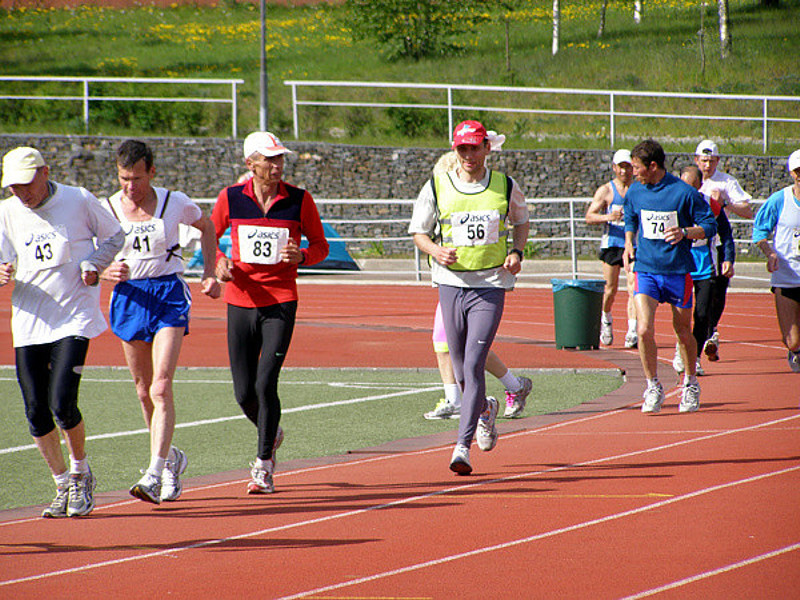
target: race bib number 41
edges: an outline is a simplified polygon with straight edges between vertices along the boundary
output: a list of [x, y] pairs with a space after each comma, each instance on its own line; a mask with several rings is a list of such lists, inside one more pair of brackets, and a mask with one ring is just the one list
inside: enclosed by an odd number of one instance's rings
[[666, 229], [678, 227], [678, 217], [676, 211], [652, 211], [643, 209], [641, 212], [641, 226], [643, 229], [643, 238], [658, 240], [656, 239], [664, 240]]
[[488, 210], [486, 211], [474, 211], [453, 213], [451, 217], [452, 238], [454, 246], [471, 246], [490, 245], [496, 243], [499, 238], [500, 215], [498, 210]]
[[246, 263], [265, 264], [276, 264], [281, 261], [280, 251], [288, 243], [289, 233], [288, 228], [280, 228], [249, 225], [238, 225], [238, 240], [240, 260]]

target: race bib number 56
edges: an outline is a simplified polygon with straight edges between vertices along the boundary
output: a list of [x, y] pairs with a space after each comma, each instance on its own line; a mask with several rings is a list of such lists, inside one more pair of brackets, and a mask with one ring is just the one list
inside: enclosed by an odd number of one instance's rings
[[496, 243], [499, 237], [499, 230], [500, 216], [498, 210], [489, 210], [485, 211], [475, 211], [452, 213], [451, 222], [453, 242], [454, 246], [471, 246], [490, 245]]
[[238, 240], [240, 260], [246, 263], [265, 264], [276, 264], [281, 261], [280, 251], [288, 243], [289, 233], [288, 228], [280, 228], [249, 225], [238, 225]]
[[652, 211], [643, 209], [641, 212], [641, 225], [643, 229], [643, 236], [648, 239], [660, 240], [664, 240], [666, 230], [670, 228], [678, 227], [678, 217], [676, 211]]

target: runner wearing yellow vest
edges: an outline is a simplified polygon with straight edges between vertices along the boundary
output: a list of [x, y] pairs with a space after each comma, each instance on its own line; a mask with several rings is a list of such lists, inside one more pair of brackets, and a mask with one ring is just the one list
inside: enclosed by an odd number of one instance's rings
[[502, 316], [506, 291], [513, 289], [521, 265], [529, 228], [529, 216], [523, 191], [513, 179], [487, 169], [485, 162], [491, 148], [486, 129], [478, 121], [464, 121], [455, 128], [452, 146], [459, 162], [456, 168], [427, 182], [416, 200], [409, 228], [416, 246], [431, 257], [432, 283], [438, 287], [443, 320], [455, 378], [462, 390], [461, 415], [457, 443], [450, 462], [450, 470], [463, 476], [472, 472], [468, 450], [475, 436], [480, 450], [491, 451], [497, 442], [495, 423], [498, 407], [497, 399], [486, 397], [485, 363]]

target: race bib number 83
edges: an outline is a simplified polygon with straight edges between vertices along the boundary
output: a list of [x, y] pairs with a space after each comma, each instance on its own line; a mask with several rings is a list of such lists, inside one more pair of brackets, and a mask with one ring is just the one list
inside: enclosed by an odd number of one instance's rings
[[666, 230], [674, 227], [678, 227], [678, 217], [676, 211], [652, 211], [643, 209], [641, 212], [641, 226], [643, 229], [643, 237], [649, 239], [659, 240], [664, 240]]
[[289, 233], [288, 228], [280, 228], [249, 225], [238, 225], [238, 240], [240, 260], [246, 263], [265, 264], [276, 264], [281, 261], [280, 251], [288, 243]]

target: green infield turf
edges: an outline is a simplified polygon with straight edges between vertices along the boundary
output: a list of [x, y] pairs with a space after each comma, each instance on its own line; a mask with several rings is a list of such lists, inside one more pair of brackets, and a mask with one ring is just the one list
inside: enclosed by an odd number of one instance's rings
[[[287, 435], [278, 455], [279, 461], [338, 454], [394, 440], [456, 429], [457, 420], [427, 421], [421, 415], [432, 409], [441, 395], [442, 387], [435, 370], [307, 369], [285, 369], [280, 384], [283, 413], [281, 424]], [[177, 419], [174, 442], [188, 454], [190, 462], [186, 477], [248, 468], [256, 453], [256, 433], [252, 424], [243, 417], [234, 399], [228, 369], [180, 369], [174, 385]], [[82, 380], [80, 406], [86, 424], [87, 450], [100, 492], [126, 489], [138, 480], [149, 461], [149, 441], [129, 373], [124, 369], [87, 368]], [[0, 369], [0, 404], [4, 417], [0, 423], [0, 509], [49, 503], [54, 493], [54, 483], [29, 434], [22, 401], [13, 369]], [[611, 392], [622, 384], [622, 377], [613, 373], [529, 373], [520, 369], [517, 374], [531, 376], [534, 385], [524, 417], [566, 409]], [[488, 393], [504, 401], [503, 389], [495, 378], [487, 377]]]

